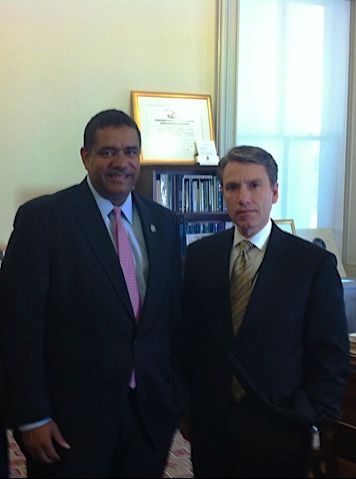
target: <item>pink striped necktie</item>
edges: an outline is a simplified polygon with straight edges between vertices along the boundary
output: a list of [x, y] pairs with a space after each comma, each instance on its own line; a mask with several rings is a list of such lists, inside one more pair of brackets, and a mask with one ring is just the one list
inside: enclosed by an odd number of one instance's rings
[[[141, 308], [141, 302], [137, 283], [134, 260], [132, 249], [121, 217], [121, 209], [117, 207], [114, 207], [114, 233], [116, 248], [120, 263], [125, 279], [132, 306], [137, 321], [139, 319]], [[129, 385], [130, 389], [135, 389], [136, 385], [136, 378], [135, 369], [132, 369]]]
[[136, 319], [139, 319], [141, 306], [140, 301], [140, 297], [137, 282], [133, 253], [121, 216], [121, 209], [117, 207], [114, 207], [114, 220], [115, 240], [117, 252], [125, 279], [131, 302]]

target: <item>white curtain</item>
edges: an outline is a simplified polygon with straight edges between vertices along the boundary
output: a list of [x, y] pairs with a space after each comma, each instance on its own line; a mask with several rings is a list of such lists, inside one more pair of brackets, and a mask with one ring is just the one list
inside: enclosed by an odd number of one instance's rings
[[[344, 196], [346, 141], [349, 43], [350, 0], [239, 0], [219, 0], [219, 85], [217, 109], [219, 130], [224, 129], [231, 134], [218, 136], [220, 155], [233, 145], [249, 144], [263, 147], [273, 155], [279, 166], [280, 199], [271, 212], [274, 218], [293, 218], [297, 228], [331, 227], [341, 234], [343, 225], [342, 217]], [[229, 55], [237, 58], [234, 84], [228, 84], [228, 79], [234, 77], [229, 71], [234, 64]], [[227, 38], [227, 29], [233, 31], [231, 24], [238, 22], [237, 38]], [[235, 108], [230, 119], [226, 117], [231, 108], [232, 101]], [[230, 15], [234, 5], [238, 14]]]

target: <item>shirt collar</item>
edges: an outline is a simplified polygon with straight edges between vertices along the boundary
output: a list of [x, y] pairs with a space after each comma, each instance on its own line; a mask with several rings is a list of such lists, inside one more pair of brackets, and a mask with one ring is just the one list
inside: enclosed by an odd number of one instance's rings
[[265, 245], [266, 244], [270, 234], [271, 233], [272, 223], [271, 219], [269, 219], [268, 223], [257, 233], [253, 236], [249, 238], [246, 238], [241, 235], [236, 225], [235, 224], [234, 234], [234, 238], [233, 247], [237, 246], [238, 243], [246, 239], [255, 245], [258, 249], [262, 250]]
[[[87, 182], [90, 189], [93, 195], [99, 209], [103, 217], [104, 218], [108, 216], [111, 212], [114, 206], [112, 202], [99, 194], [93, 185], [88, 175], [87, 177]], [[127, 220], [132, 224], [133, 216], [133, 210], [132, 197], [130, 192], [125, 202], [119, 207]]]

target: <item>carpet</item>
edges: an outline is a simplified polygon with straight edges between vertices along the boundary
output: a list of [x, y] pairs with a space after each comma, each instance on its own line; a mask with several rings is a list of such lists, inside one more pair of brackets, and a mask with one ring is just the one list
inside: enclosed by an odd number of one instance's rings
[[[190, 443], [183, 438], [181, 434], [178, 431], [175, 436], [170, 450], [165, 471], [163, 477], [168, 478], [188, 478], [193, 476], [190, 458]], [[26, 467], [26, 461], [12, 435], [11, 431], [8, 431], [8, 437], [10, 448], [10, 478], [27, 478]]]
[[[194, 478], [190, 457], [190, 443], [183, 438], [181, 434], [177, 432], [174, 437], [163, 476], [165, 478]], [[10, 447], [10, 478], [27, 478], [25, 459], [21, 452], [10, 431], [8, 431], [8, 436]], [[320, 451], [316, 456], [316, 470], [324, 470], [324, 465], [321, 460], [320, 455]], [[315, 451], [319, 451], [319, 439], [318, 435], [315, 435], [314, 440], [314, 447]], [[308, 477], [310, 478], [321, 477], [317, 473], [316, 475], [311, 471]], [[356, 477], [356, 467], [353, 475], [346, 474], [341, 477]]]

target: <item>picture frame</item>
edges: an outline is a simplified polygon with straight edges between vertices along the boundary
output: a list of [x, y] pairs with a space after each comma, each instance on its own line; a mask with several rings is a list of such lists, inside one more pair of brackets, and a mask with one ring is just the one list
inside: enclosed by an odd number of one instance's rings
[[141, 164], [195, 164], [196, 143], [206, 140], [214, 140], [214, 132], [211, 103], [211, 96], [205, 94], [171, 93], [132, 90], [131, 94], [133, 118], [136, 122], [141, 132], [142, 139]]
[[294, 235], [296, 235], [296, 230], [295, 226], [294, 221], [293, 219], [274, 219], [274, 222], [283, 230]]
[[298, 227], [296, 234], [300, 237], [317, 245], [331, 252], [335, 255], [337, 262], [337, 268], [341, 278], [345, 278], [347, 275], [343, 264], [341, 255], [335, 239], [334, 232], [332, 228], [305, 228], [299, 229]]

